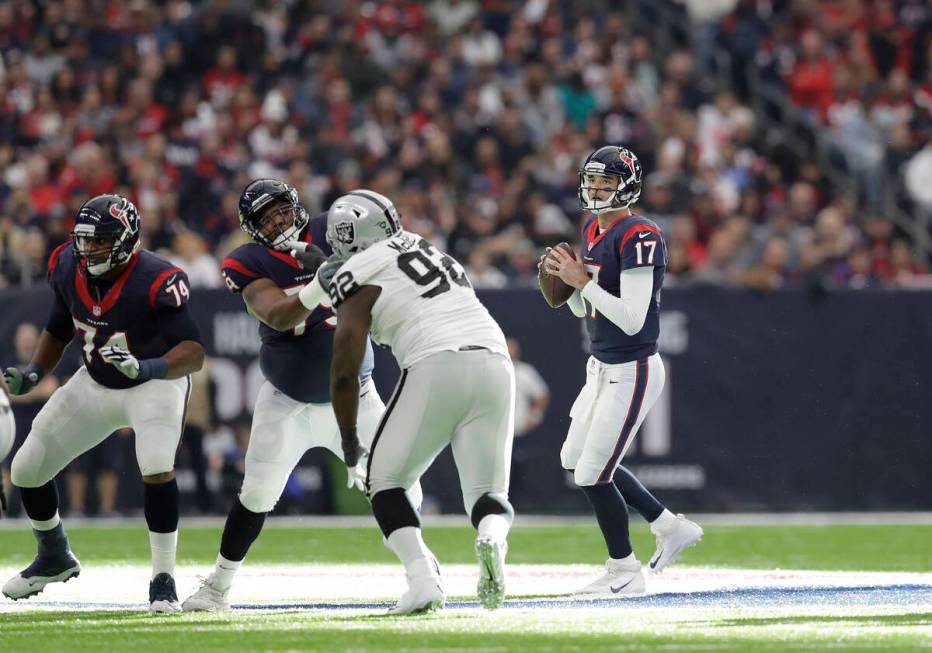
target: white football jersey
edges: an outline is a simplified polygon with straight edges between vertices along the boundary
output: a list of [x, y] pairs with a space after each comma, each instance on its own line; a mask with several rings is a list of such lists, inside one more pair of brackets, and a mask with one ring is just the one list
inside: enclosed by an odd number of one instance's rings
[[484, 347], [508, 357], [504, 335], [499, 326], [476, 296], [461, 265], [416, 234], [402, 230], [394, 237], [381, 241], [354, 255], [339, 269], [330, 286], [331, 297], [335, 308], [359, 286], [379, 286], [382, 290], [372, 309], [371, 336], [376, 343], [390, 347], [400, 367], [404, 369], [432, 354], [443, 351], [455, 351], [468, 346]]

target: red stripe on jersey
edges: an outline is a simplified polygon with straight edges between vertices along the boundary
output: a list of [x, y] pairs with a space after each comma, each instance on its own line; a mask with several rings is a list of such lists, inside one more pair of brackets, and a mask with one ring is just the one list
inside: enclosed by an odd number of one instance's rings
[[626, 243], [629, 240], [637, 233], [650, 232], [659, 236], [660, 232], [655, 227], [644, 224], [639, 224], [632, 227], [626, 232], [621, 241], [620, 250], [623, 250]]
[[587, 248], [590, 249], [602, 240], [607, 234], [618, 226], [623, 221], [624, 217], [621, 217], [600, 233], [598, 233], [598, 219], [593, 220], [590, 224], [588, 230]]
[[166, 270], [159, 274], [158, 276], [150, 287], [148, 298], [150, 306], [154, 307], [156, 296], [163, 282], [171, 275], [183, 271], [180, 267], [175, 267]]
[[70, 241], [66, 241], [54, 249], [50, 257], [48, 265], [48, 281], [50, 282], [57, 266], [59, 256], [61, 252], [66, 246], [70, 244]]
[[89, 312], [96, 317], [101, 316], [115, 306], [130, 275], [138, 262], [139, 258], [138, 253], [133, 255], [116, 280], [113, 286], [109, 289], [100, 303], [94, 302], [90, 294], [85, 273], [79, 265], [75, 272], [75, 285], [78, 296]]
[[267, 248], [268, 253], [293, 267], [300, 268], [300, 266], [296, 259], [287, 254], [271, 249]]
[[305, 232], [303, 238], [304, 243], [313, 244], [313, 240], [311, 232], [310, 224], [305, 228]]
[[259, 274], [251, 270], [237, 260], [229, 257], [226, 257], [221, 264], [221, 269], [226, 268], [232, 269], [248, 277], [258, 277]]

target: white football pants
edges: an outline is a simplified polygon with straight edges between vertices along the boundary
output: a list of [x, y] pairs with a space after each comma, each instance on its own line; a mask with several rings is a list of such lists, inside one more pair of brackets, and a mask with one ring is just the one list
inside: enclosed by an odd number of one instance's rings
[[665, 369], [658, 353], [647, 358], [625, 363], [609, 365], [590, 357], [587, 365], [586, 382], [570, 410], [571, 424], [561, 451], [561, 463], [566, 470], [574, 470], [574, 480], [578, 486], [588, 486], [612, 482], [614, 472], [648, 413], [663, 389], [665, 378]]
[[0, 463], [4, 460], [11, 450], [14, 443], [16, 426], [12, 410], [9, 399], [5, 393], [0, 390]]
[[469, 351], [447, 351], [434, 354], [403, 371], [371, 447], [367, 483], [370, 497], [383, 490], [409, 486], [427, 470], [437, 456], [447, 445], [451, 445], [460, 480], [466, 513], [470, 514], [474, 504], [483, 494], [490, 493], [507, 500], [514, 426], [514, 405], [515, 385], [513, 364], [508, 358], [485, 349]]
[[128, 427], [134, 430], [137, 461], [142, 475], [148, 476], [172, 471], [182, 431], [191, 382], [189, 377], [171, 380], [150, 380], [129, 389], [112, 389], [101, 385], [92, 379], [86, 368], [82, 366], [62, 387], [55, 391], [34, 419], [31, 430], [12, 462], [11, 477], [14, 485], [29, 488], [43, 486], [76, 457], [100, 443], [116, 430]]
[[[239, 500], [250, 511], [259, 513], [271, 511], [280, 497], [290, 475], [306, 451], [316, 447], [325, 447], [341, 459], [343, 456], [339, 429], [331, 403], [302, 403], [288, 396], [266, 381], [260, 389], [255, 406], [249, 443], [245, 459], [245, 474]], [[361, 444], [369, 450], [379, 421], [384, 411], [384, 405], [372, 380], [367, 380], [360, 390], [357, 426]], [[421, 502], [420, 488], [416, 478], [405, 488], [411, 488], [410, 496], [418, 509]]]

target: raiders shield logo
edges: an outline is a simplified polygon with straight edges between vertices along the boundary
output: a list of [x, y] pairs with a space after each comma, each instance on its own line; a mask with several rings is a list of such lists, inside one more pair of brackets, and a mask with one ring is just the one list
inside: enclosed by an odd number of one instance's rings
[[352, 244], [355, 239], [355, 228], [352, 222], [341, 222], [335, 225], [335, 230], [337, 238], [341, 243], [348, 244]]

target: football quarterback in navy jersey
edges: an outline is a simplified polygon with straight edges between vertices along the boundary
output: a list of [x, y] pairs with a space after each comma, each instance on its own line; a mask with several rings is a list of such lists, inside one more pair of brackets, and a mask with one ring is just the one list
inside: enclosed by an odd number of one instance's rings
[[[327, 214], [309, 218], [294, 188], [277, 179], [256, 179], [245, 188], [239, 202], [240, 226], [255, 241], [238, 247], [222, 261], [221, 272], [230, 291], [242, 295], [247, 310], [259, 321], [260, 365], [266, 379], [256, 399], [242, 488], [228, 515], [214, 571], [182, 605], [185, 611], [220, 611], [229, 608], [229, 593], [234, 576], [262, 528], [266, 514], [274, 508], [293, 469], [308, 449], [323, 446], [342, 458], [341, 438], [330, 402], [329, 380], [336, 318], [318, 276], [334, 273], [335, 266], [324, 262], [331, 253], [325, 238]], [[369, 344], [361, 371], [359, 416], [364, 445], [370, 442], [385, 408], [371, 379], [374, 358]], [[365, 459], [349, 472], [349, 485], [362, 488]], [[419, 495], [419, 485], [412, 492]]]
[[149, 593], [150, 611], [180, 612], [173, 578], [178, 524], [178, 489], [174, 474], [174, 458], [183, 427], [191, 374], [202, 367], [204, 355], [200, 334], [187, 309], [190, 293], [185, 272], [147, 250], [140, 250], [140, 216], [131, 201], [116, 195], [100, 195], [86, 201], [77, 214], [71, 240], [58, 247], [49, 258], [48, 280], [53, 292], [53, 306], [29, 366], [7, 369], [3, 376], [12, 395], [25, 394], [57, 365], [67, 344], [75, 338], [83, 353], [83, 367], [48, 400], [34, 420], [29, 434], [12, 461], [11, 472], [38, 542], [38, 555], [30, 566], [3, 585], [3, 594], [15, 600], [39, 593], [48, 583], [66, 581], [80, 573], [80, 565], [70, 549], [59, 515], [55, 475], [70, 462], [120, 428], [134, 429], [137, 459], [144, 482], [145, 517], [149, 528], [153, 567]]
[[564, 468], [573, 471], [576, 484], [583, 490], [593, 507], [609, 551], [605, 574], [576, 593], [585, 596], [639, 594], [646, 590], [641, 566], [633, 552], [629, 537], [626, 499], [644, 515], [657, 539], [657, 548], [648, 566], [659, 572], [684, 549], [699, 542], [703, 530], [696, 524], [668, 510], [619, 462], [664, 386], [665, 372], [657, 347], [661, 291], [667, 259], [666, 245], [658, 224], [631, 211], [641, 193], [642, 168], [636, 155], [624, 147], [604, 146], [591, 153], [579, 173], [579, 197], [583, 208], [594, 214], [583, 224], [580, 259], [561, 247], [547, 250], [540, 264], [575, 290], [567, 303], [574, 314], [585, 319], [592, 346], [585, 384], [570, 411], [571, 424], [560, 455]]

